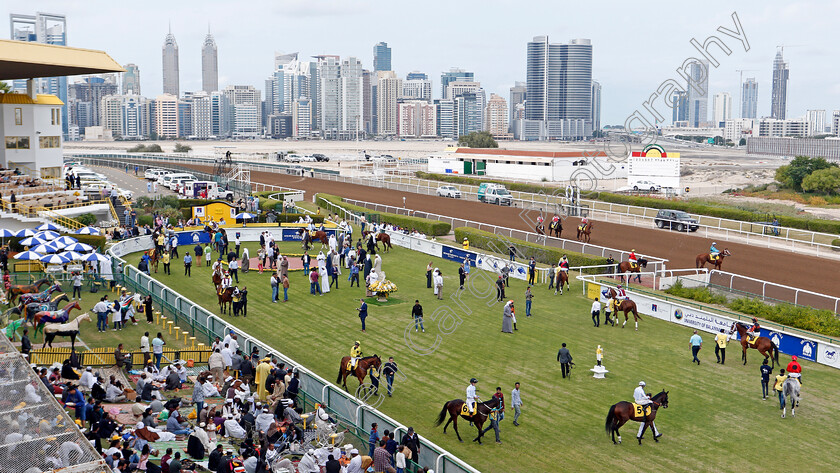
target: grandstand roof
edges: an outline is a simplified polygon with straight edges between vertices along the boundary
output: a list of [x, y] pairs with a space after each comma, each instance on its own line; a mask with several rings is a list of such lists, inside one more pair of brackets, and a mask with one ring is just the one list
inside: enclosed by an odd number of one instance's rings
[[114, 72], [124, 72], [125, 70], [105, 52], [101, 51], [29, 42], [6, 40], [0, 40], [0, 80], [20, 79]]

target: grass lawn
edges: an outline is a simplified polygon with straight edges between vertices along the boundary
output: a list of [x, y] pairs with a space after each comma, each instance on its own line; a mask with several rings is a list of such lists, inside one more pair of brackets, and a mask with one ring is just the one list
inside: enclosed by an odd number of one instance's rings
[[[397, 385], [393, 398], [386, 398], [380, 409], [483, 471], [574, 471], [713, 471], [756, 470], [777, 463], [779, 455], [802, 471], [840, 469], [840, 457], [834, 454], [840, 430], [835, 399], [840, 389], [840, 372], [805, 361], [803, 399], [797, 418], [780, 419], [777, 398], [760, 399], [759, 358], [753, 350], [747, 367], [740, 365], [738, 347], [730, 345], [726, 366], [715, 364], [711, 336], [705, 335], [700, 367], [690, 363], [689, 329], [645, 316], [637, 333], [630, 328], [593, 328], [588, 312], [592, 302], [582, 297], [580, 284], [574, 281], [571, 293], [555, 296], [544, 287], [534, 288], [533, 317], [525, 319], [524, 282], [513, 279], [507, 295], [517, 303], [518, 332], [501, 334], [502, 304], [494, 301], [495, 289], [473, 268], [474, 285], [458, 292], [457, 264], [442, 260], [433, 261], [445, 274], [444, 301], [437, 301], [426, 287], [425, 268], [431, 257], [397, 247], [383, 258], [383, 271], [400, 287], [391, 302], [381, 305], [370, 303], [366, 334], [361, 333], [356, 310], [364, 289], [349, 288], [345, 273], [340, 279], [340, 288], [320, 297], [309, 295], [309, 283], [299, 271], [291, 274], [290, 302], [270, 304], [269, 274], [254, 271], [240, 276], [240, 285], [249, 288], [249, 316], [229, 319], [239, 327], [300, 362], [330, 381], [335, 379], [340, 358], [348, 354], [354, 340], [361, 340], [364, 353], [395, 357], [408, 381]], [[483, 447], [472, 443], [476, 431], [465, 422], [459, 424], [464, 443], [460, 445], [450, 427], [446, 435], [433, 424], [445, 401], [464, 397], [469, 378], [478, 377], [480, 395], [486, 401], [500, 385], [508, 402], [514, 381], [522, 382], [523, 413], [518, 428], [512, 425], [512, 407], [501, 425], [503, 445], [494, 444], [491, 430]], [[642, 447], [635, 444], [636, 422], [622, 428], [624, 444], [614, 447], [603, 429], [608, 408], [615, 402], [632, 399], [633, 388], [643, 379], [651, 392], [670, 390], [670, 408], [659, 412], [656, 424], [665, 435], [657, 445], [648, 433]], [[160, 281], [218, 314], [218, 306], [207, 267], [193, 268], [192, 278], [184, 278], [181, 263], [173, 262], [172, 275], [155, 274]], [[409, 347], [405, 336], [414, 299], [419, 299], [425, 309], [426, 334], [410, 332], [415, 349]], [[577, 365], [571, 380], [562, 380], [556, 355], [562, 341], [567, 343]], [[610, 371], [606, 380], [594, 380], [588, 371], [595, 363], [596, 345], [604, 346], [604, 364]], [[301, 253], [298, 243], [280, 243], [283, 253]], [[256, 256], [256, 244], [250, 243], [250, 255]], [[125, 258], [136, 265], [139, 254]], [[352, 392], [356, 388], [355, 380], [347, 382]], [[449, 318], [436, 310], [449, 309]]]

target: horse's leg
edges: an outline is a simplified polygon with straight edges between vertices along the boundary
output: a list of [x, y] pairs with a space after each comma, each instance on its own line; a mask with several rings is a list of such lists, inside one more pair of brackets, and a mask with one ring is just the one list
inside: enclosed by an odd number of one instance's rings
[[626, 312], [624, 312], [625, 318], [625, 322], [623, 323], [621, 327], [624, 328], [629, 319], [628, 313]]
[[444, 426], [443, 431], [444, 435], [446, 433], [446, 429], [453, 421], [451, 414], [449, 419]]
[[747, 347], [745, 342], [743, 345], [742, 343], [742, 353], [743, 365], [746, 365], [747, 363]]
[[450, 411], [450, 421], [452, 421], [453, 427], [456, 433], [457, 439], [458, 437], [459, 442], [463, 443], [463, 441], [458, 431], [457, 424], [458, 419], [459, 415], [457, 414], [453, 417]]
[[482, 445], [481, 436], [482, 438], [482, 433], [483, 421], [475, 420], [474, 423], [477, 428], [478, 434], [478, 436], [472, 441], [476, 441], [481, 445]]
[[641, 434], [637, 436], [638, 441], [639, 445], [642, 445], [642, 439], [648, 427], [649, 422], [647, 421], [643, 421], [642, 430], [641, 429]]

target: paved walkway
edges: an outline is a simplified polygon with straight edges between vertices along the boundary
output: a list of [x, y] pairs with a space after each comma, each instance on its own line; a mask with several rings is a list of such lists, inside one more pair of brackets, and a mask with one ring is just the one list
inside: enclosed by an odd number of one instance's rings
[[100, 166], [89, 166], [96, 171], [105, 175], [111, 183], [115, 184], [120, 188], [132, 191], [134, 200], [141, 196], [148, 196], [154, 198], [157, 196], [177, 196], [174, 192], [160, 185], [157, 187], [158, 193], [149, 193], [147, 185], [148, 181], [144, 178], [143, 173], [138, 171], [138, 175], [135, 176], [132, 168], [128, 174], [125, 171], [110, 167]]

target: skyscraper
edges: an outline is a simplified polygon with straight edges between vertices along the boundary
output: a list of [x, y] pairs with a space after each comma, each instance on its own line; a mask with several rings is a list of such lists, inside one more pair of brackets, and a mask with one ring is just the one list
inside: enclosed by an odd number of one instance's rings
[[686, 122], [688, 119], [688, 95], [686, 91], [679, 90], [675, 90], [672, 96], [672, 123], [681, 122]]
[[712, 114], [713, 116], [712, 127], [723, 127], [726, 120], [732, 118], [731, 108], [732, 110], [732, 100], [731, 95], [727, 92], [722, 92], [714, 95], [713, 102], [713, 110]]
[[465, 70], [457, 68], [452, 68], [447, 72], [443, 72], [441, 75], [441, 98], [448, 99], [452, 98], [446, 96], [449, 83], [456, 81], [474, 81], [474, 73], [465, 71]]
[[428, 75], [425, 73], [417, 71], [412, 71], [407, 74], [406, 79], [407, 80], [428, 80]]
[[485, 129], [495, 136], [507, 135], [508, 131], [508, 116], [507, 103], [504, 97], [492, 93], [487, 103], [485, 111]]
[[341, 122], [341, 130], [347, 139], [356, 139], [363, 131], [363, 71], [361, 62], [356, 57], [349, 57], [342, 61], [340, 70]]
[[217, 46], [212, 35], [208, 31], [202, 47], [202, 90], [208, 93], [214, 91], [219, 90], [218, 81], [218, 61]]
[[757, 118], [758, 88], [754, 77], [748, 77], [742, 86], [741, 118], [750, 118], [754, 119]]
[[262, 130], [261, 115], [261, 92], [250, 85], [232, 85], [225, 88], [223, 92], [227, 99], [231, 109], [233, 111], [231, 119], [231, 129], [233, 138], [256, 138], [260, 135]]
[[785, 119], [786, 115], [786, 100], [787, 86], [789, 75], [788, 63], [783, 60], [783, 51], [779, 50], [774, 58], [772, 74], [771, 112], [771, 118]]
[[396, 135], [397, 131], [397, 115], [398, 111], [397, 102], [402, 90], [402, 80], [398, 78], [393, 71], [377, 71], [377, 119], [378, 123], [377, 130], [380, 135]]
[[163, 93], [173, 95], [177, 98], [180, 94], [179, 83], [179, 63], [178, 46], [170, 28], [170, 32], [166, 35], [162, 51], [162, 61], [163, 69], [162, 73], [163, 83]]
[[806, 115], [806, 119], [810, 124], [810, 133], [812, 136], [825, 134], [825, 128], [826, 110], [807, 110]]
[[[19, 41], [68, 46], [67, 37], [66, 16], [39, 12], [34, 15], [10, 14], [11, 39]], [[34, 81], [37, 93], [56, 95], [64, 104], [61, 108], [61, 120], [62, 132], [66, 140], [68, 133], [69, 122], [68, 117], [68, 84], [66, 76], [35, 79]], [[13, 90], [20, 92], [26, 92], [26, 80], [16, 80], [12, 82]]]
[[155, 116], [156, 132], [159, 138], [177, 138], [179, 135], [179, 101], [178, 97], [171, 94], [163, 94], [156, 97], [155, 102]]
[[403, 82], [401, 97], [405, 99], [417, 99], [431, 102], [432, 87], [431, 82], [427, 79], [408, 79]]
[[592, 94], [591, 98], [592, 122], [592, 126], [593, 130], [600, 130], [601, 97], [601, 84], [597, 81], [592, 81]]
[[587, 39], [575, 39], [567, 43], [549, 43], [549, 36], [538, 36], [527, 44], [527, 60], [526, 73], [527, 100], [525, 110], [526, 122], [532, 122], [525, 127], [528, 131], [525, 139], [567, 138], [580, 139], [591, 135], [592, 125], [592, 48], [591, 41]]
[[699, 62], [694, 62], [689, 65], [689, 78], [687, 82], [688, 120], [689, 127], [698, 127], [706, 125], [708, 121], [708, 96], [709, 62], [704, 59]]
[[[103, 115], [101, 111], [102, 102], [103, 98], [109, 96], [117, 94], [119, 90], [116, 77], [117, 76], [110, 74], [99, 76], [86, 76], [80, 81], [69, 85], [68, 90], [68, 99], [70, 103], [86, 102], [90, 105], [83, 109], [85, 113], [89, 113], [88, 120], [80, 120], [79, 117], [71, 117], [72, 123], [79, 125], [82, 130], [86, 127], [91, 126], [106, 126], [101, 121]], [[120, 129], [111, 129], [118, 135]]]
[[141, 95], [140, 84], [140, 77], [139, 68], [136, 64], [130, 63], [123, 66], [126, 71], [123, 75], [122, 86], [122, 94], [127, 95], [132, 93], [137, 95]]
[[337, 135], [341, 125], [341, 95], [340, 72], [340, 60], [339, 56], [331, 55], [320, 55], [315, 57], [317, 60], [317, 65], [319, 84], [320, 99], [317, 105], [319, 108], [320, 123], [322, 134], [325, 138], [334, 139], [338, 139]]
[[208, 139], [212, 134], [212, 109], [210, 95], [206, 92], [202, 91], [194, 94], [192, 98], [192, 104], [191, 109], [192, 117], [191, 121], [192, 125], [192, 130], [191, 134], [197, 138], [202, 139]]
[[374, 72], [383, 71], [392, 71], [391, 62], [391, 49], [386, 42], [379, 42], [373, 47], [374, 61]]
[[515, 115], [517, 106], [521, 104], [524, 105], [526, 98], [526, 83], [524, 82], [516, 81], [514, 86], [510, 88], [509, 111], [510, 112], [509, 119], [509, 127], [513, 127], [514, 120], [516, 119]]

